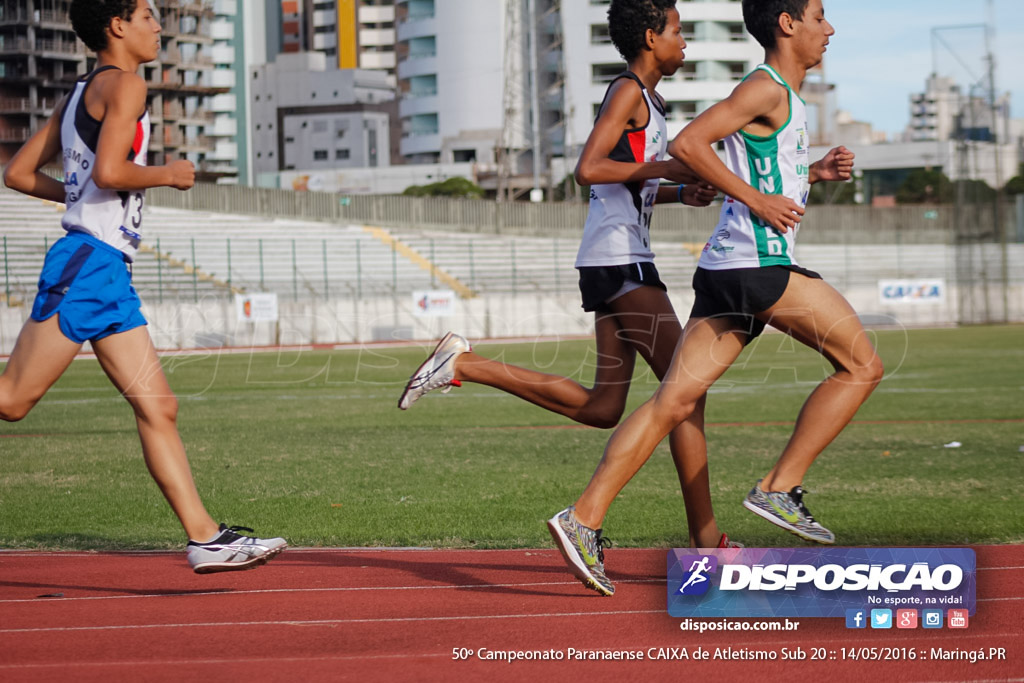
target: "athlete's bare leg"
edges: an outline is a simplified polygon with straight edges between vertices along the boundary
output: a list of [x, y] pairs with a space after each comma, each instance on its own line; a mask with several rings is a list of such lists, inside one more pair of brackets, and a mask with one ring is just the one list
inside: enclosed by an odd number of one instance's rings
[[[701, 396], [693, 413], [669, 433], [669, 443], [684, 498], [690, 545], [696, 547], [716, 547], [722, 535], [715, 518], [710, 493], [707, 447], [704, 431], [704, 409], [706, 396]], [[612, 309], [617, 313], [624, 334], [639, 351], [660, 382], [668, 374], [676, 348], [682, 336], [682, 328], [666, 293], [657, 287], [641, 287], [611, 302]]]
[[92, 346], [106, 374], [131, 405], [134, 411], [147, 467], [180, 521], [190, 539], [202, 541], [209, 539], [218, 531], [218, 526], [207, 512], [201, 501], [195, 486], [186, 454], [177, 429], [176, 422], [178, 403], [168, 383], [146, 327], [139, 327], [93, 342]]
[[763, 479], [761, 486], [764, 491], [787, 491], [802, 483], [805, 474], [816, 458], [849, 422], [883, 377], [883, 366], [856, 313], [842, 295], [824, 281], [790, 272], [789, 285], [778, 302], [764, 314], [758, 316], [806, 345], [819, 350], [833, 365], [835, 372], [815, 389], [805, 403], [798, 417], [794, 432], [777, 463]]
[[599, 528], [611, 503], [625, 485], [648, 459], [660, 441], [672, 430], [696, 413], [697, 407], [711, 385], [727, 370], [743, 349], [746, 333], [737, 329], [732, 320], [721, 318], [701, 318], [689, 320], [681, 343], [673, 359], [667, 375], [653, 396], [625, 420], [611, 437], [601, 461], [590, 482], [576, 503], [576, 518], [587, 527]]
[[[617, 425], [624, 409], [635, 363], [635, 354], [638, 350], [660, 381], [668, 371], [673, 354], [681, 336], [681, 327], [667, 294], [656, 287], [641, 287], [610, 302], [611, 314], [598, 314], [596, 318], [596, 339], [598, 363], [593, 387], [589, 389], [568, 378], [543, 373], [495, 361], [470, 352], [461, 355], [456, 364], [456, 379], [484, 384], [511, 393], [546, 409], [591, 426], [606, 428]], [[670, 445], [683, 493], [691, 546], [716, 547], [721, 537], [721, 532], [715, 520], [710, 495], [705, 437], [703, 431], [703, 413], [704, 401], [702, 396], [698, 411], [670, 433]]]
[[67, 338], [60, 329], [57, 314], [41, 322], [29, 319], [22, 328], [11, 356], [0, 378], [0, 419], [13, 422], [24, 418], [33, 407], [69, 366], [82, 345]]
[[593, 388], [587, 388], [569, 378], [540, 372], [489, 359], [469, 351], [460, 355], [455, 365], [455, 378], [461, 381], [470, 381], [500, 389], [548, 410], [590, 426], [608, 428], [616, 426], [624, 409], [634, 368], [636, 352], [632, 345], [623, 338], [615, 315], [596, 314], [595, 325], [597, 363]]

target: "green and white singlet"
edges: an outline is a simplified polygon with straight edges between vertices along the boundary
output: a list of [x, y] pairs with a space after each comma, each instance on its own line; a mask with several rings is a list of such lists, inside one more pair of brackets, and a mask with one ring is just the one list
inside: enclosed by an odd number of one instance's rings
[[[785, 195], [802, 207], [806, 205], [809, 192], [809, 144], [805, 103], [771, 66], [762, 64], [754, 69], [768, 73], [771, 78], [787, 89], [789, 95], [790, 115], [786, 123], [773, 134], [766, 137], [756, 136], [740, 130], [724, 140], [727, 168], [762, 193]], [[705, 246], [698, 265], [708, 270], [721, 270], [797, 264], [794, 251], [799, 225], [781, 234], [752, 214], [746, 205], [727, 195], [715, 230]]]

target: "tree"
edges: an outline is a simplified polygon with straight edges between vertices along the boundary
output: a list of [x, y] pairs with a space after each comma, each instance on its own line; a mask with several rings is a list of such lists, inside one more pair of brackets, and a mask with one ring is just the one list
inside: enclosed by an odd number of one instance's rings
[[1007, 182], [1004, 188], [1004, 192], [1009, 198], [1020, 194], [1024, 194], [1024, 163], [1021, 163], [1018, 169], [1018, 174]]
[[408, 187], [403, 191], [403, 195], [420, 197], [439, 196], [447, 197], [480, 198], [484, 196], [484, 190], [466, 178], [458, 177], [452, 177], [440, 182], [423, 185], [416, 185]]
[[954, 197], [952, 184], [948, 177], [940, 171], [921, 169], [911, 171], [897, 191], [896, 196], [897, 202], [901, 204], [930, 203], [951, 203]]

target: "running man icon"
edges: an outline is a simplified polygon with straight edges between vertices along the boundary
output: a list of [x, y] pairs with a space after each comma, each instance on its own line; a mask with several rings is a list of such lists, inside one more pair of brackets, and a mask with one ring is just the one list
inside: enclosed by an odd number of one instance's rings
[[686, 595], [696, 594], [706, 592], [708, 586], [702, 586], [698, 585], [708, 581], [706, 574], [713, 572], [715, 569], [713, 562], [714, 558], [710, 556], [703, 556], [698, 559], [694, 559], [688, 570], [689, 574], [687, 578], [680, 587], [678, 593]]

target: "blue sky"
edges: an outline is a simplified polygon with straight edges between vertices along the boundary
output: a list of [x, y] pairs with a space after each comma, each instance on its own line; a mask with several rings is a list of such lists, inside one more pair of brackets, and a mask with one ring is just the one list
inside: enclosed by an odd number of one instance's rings
[[[952, 76], [965, 87], [974, 82], [969, 72], [978, 78], [984, 75], [984, 32], [981, 28], [940, 32], [940, 36], [954, 51], [941, 44], [933, 51], [932, 28], [956, 25], [986, 23], [990, 4], [984, 0], [824, 0], [826, 18], [837, 28], [826, 54], [825, 66], [827, 79], [837, 85], [838, 108], [852, 112], [855, 119], [872, 123], [876, 129], [892, 134], [903, 130], [909, 119], [909, 94], [924, 91], [925, 81], [936, 63], [941, 74]], [[997, 92], [1011, 92], [1013, 118], [1024, 118], [1024, 0], [991, 0], [991, 14], [995, 29], [993, 47], [995, 56]]]

